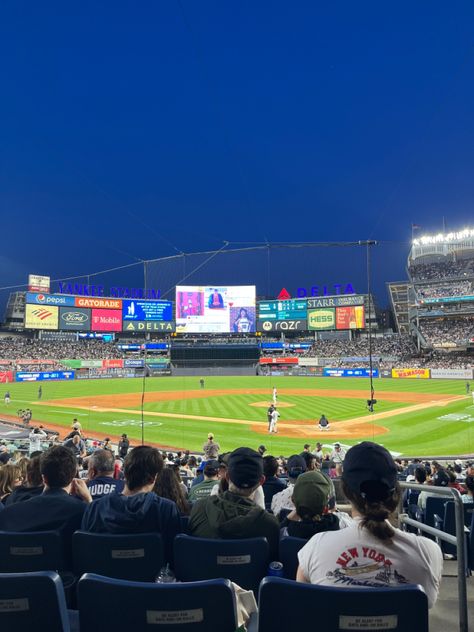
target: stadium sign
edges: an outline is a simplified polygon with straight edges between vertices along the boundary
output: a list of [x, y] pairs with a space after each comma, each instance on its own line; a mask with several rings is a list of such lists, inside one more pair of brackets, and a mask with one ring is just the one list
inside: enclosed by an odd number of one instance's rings
[[[352, 369], [338, 368], [324, 368], [323, 372], [323, 376], [328, 377], [342, 377], [346, 378], [359, 377], [363, 377], [365, 378], [370, 377], [370, 369], [366, 368], [356, 368]], [[372, 369], [372, 377], [379, 378], [379, 373], [378, 369]]]
[[176, 328], [176, 325], [174, 321], [123, 321], [123, 332], [131, 332], [174, 332]]
[[430, 379], [430, 369], [418, 368], [392, 368], [392, 378], [405, 379]]
[[351, 295], [349, 296], [337, 296], [321, 298], [309, 298], [307, 302], [308, 306], [308, 309], [317, 308], [327, 308], [349, 306], [353, 306], [364, 305], [364, 295]]
[[28, 292], [43, 292], [50, 293], [50, 276], [42, 276], [33, 274], [29, 274], [28, 279]]
[[71, 296], [63, 296], [40, 293], [27, 292], [26, 297], [26, 303], [29, 304], [47, 305], [68, 306], [75, 306], [75, 298]]
[[331, 330], [335, 329], [336, 325], [335, 310], [333, 307], [328, 309], [316, 309], [308, 311], [308, 330]]
[[[353, 295], [355, 291], [351, 283], [345, 284], [335, 284], [332, 286], [322, 286], [314, 285], [309, 288], [301, 287], [297, 288], [297, 298], [312, 297], [322, 297], [345, 294], [344, 295], [350, 294]], [[329, 287], [331, 291], [327, 291]], [[343, 287], [345, 289], [341, 291]], [[320, 306], [326, 306], [325, 304]]]
[[161, 295], [161, 290], [152, 288], [140, 288], [117, 286], [110, 287], [108, 293], [104, 285], [97, 285], [70, 283], [66, 283], [58, 282], [58, 294], [69, 294], [87, 297], [104, 297], [108, 296], [117, 298], [136, 299], [159, 299]]
[[306, 318], [301, 320], [259, 320], [257, 324], [257, 331], [265, 332], [278, 331], [307, 331], [307, 322]]
[[78, 308], [60, 307], [59, 326], [59, 330], [88, 331], [91, 327], [91, 310]]
[[172, 310], [172, 303], [169, 301], [152, 301], [130, 300], [122, 300], [122, 317], [123, 321], [171, 321], [173, 317]]
[[75, 371], [59, 371], [55, 372], [17, 372], [14, 379], [18, 382], [33, 381], [48, 381], [65, 380], [69, 380], [74, 379]]

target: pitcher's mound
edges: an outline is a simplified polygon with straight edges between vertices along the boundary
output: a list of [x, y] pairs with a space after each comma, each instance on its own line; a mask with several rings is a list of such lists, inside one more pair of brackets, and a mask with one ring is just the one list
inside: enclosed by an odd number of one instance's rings
[[[251, 406], [264, 408], [268, 408], [272, 402], [268, 402], [263, 401], [259, 402], [255, 402], [250, 404]], [[278, 402], [276, 406], [278, 407], [276, 408], [286, 408], [295, 406], [295, 404], [283, 402]]]

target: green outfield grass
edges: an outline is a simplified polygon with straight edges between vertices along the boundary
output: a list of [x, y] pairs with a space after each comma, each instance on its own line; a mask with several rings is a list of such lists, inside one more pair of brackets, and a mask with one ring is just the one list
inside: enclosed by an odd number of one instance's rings
[[[207, 417], [248, 421], [266, 428], [266, 409], [249, 405], [256, 402], [270, 402], [273, 384], [280, 390], [279, 400], [293, 406], [281, 409], [281, 422], [315, 420], [323, 413], [333, 422], [348, 420], [370, 415], [365, 408], [365, 401], [369, 396], [369, 380], [360, 378], [264, 377], [205, 377], [205, 390], [236, 390], [266, 389], [264, 395], [241, 392], [196, 399], [183, 399], [187, 391], [199, 391], [199, 376], [145, 379], [145, 393], [170, 392], [176, 393], [176, 400], [147, 402], [146, 393], [144, 407], [145, 441], [181, 448], [200, 450], [208, 432], [213, 432], [224, 451], [243, 445], [255, 447], [263, 443], [272, 454], [288, 454], [301, 451], [304, 443], [320, 440], [319, 434], [306, 438], [287, 438], [284, 434], [270, 435], [255, 432], [250, 425], [201, 419]], [[428, 405], [421, 411], [402, 412], [414, 403], [385, 401], [376, 392], [422, 393], [465, 395], [465, 382], [452, 380], [412, 380], [376, 379], [374, 383], [378, 402], [375, 413], [394, 411], [396, 415], [377, 420], [373, 423], [388, 428], [390, 432], [377, 436], [370, 421], [366, 424], [367, 434], [363, 438], [378, 441], [395, 452], [410, 455], [432, 455], [465, 454], [474, 452], [474, 406], [471, 397], [441, 407]], [[139, 405], [130, 406], [116, 405], [121, 411], [97, 412], [92, 401], [85, 408], [63, 407], [56, 405], [37, 405], [38, 383], [8, 384], [12, 400], [8, 408], [0, 399], [0, 412], [12, 415], [20, 408], [30, 407], [33, 412], [33, 423], [41, 421], [69, 426], [76, 415], [89, 435], [97, 431], [116, 437], [125, 431], [132, 439], [139, 440], [141, 436], [141, 413]], [[42, 383], [42, 402], [75, 397], [91, 398], [102, 395], [141, 393], [143, 381], [138, 379], [116, 379]], [[315, 389], [352, 391], [344, 397], [289, 395], [281, 393], [285, 389]], [[325, 442], [328, 446], [338, 439], [337, 434], [331, 434]], [[358, 441], [342, 439], [341, 443], [349, 445]], [[189, 420], [186, 416], [198, 417]]]

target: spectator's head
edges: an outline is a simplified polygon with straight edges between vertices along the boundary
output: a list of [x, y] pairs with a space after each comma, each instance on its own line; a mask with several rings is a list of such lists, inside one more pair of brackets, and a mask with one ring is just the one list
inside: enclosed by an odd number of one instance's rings
[[40, 487], [43, 483], [40, 468], [40, 459], [41, 453], [36, 456], [32, 456], [29, 460], [26, 471], [26, 483], [28, 487]]
[[304, 444], [304, 448], [303, 446], [305, 452], [309, 451], [310, 449], [310, 444]]
[[22, 484], [21, 470], [17, 465], [8, 463], [0, 468], [0, 499], [12, 493], [15, 488]]
[[93, 479], [102, 476], [113, 477], [115, 462], [115, 458], [113, 454], [110, 450], [102, 449], [94, 451], [88, 459], [88, 471], [89, 479]]
[[264, 445], [260, 445], [258, 448], [258, 453], [263, 457], [266, 451], [266, 447]]
[[426, 480], [427, 475], [426, 473], [426, 469], [423, 467], [417, 467], [414, 473], [415, 479], [418, 484], [424, 484]]
[[214, 437], [213, 433], [208, 433], [208, 441], [213, 441]]
[[77, 470], [77, 461], [72, 451], [64, 446], [53, 446], [44, 452], [40, 458], [40, 471], [44, 485], [50, 488], [68, 488], [76, 474]]
[[152, 490], [156, 480], [162, 472], [164, 467], [164, 463], [163, 458], [157, 449], [150, 446], [138, 446], [131, 451], [125, 459], [124, 466], [124, 478], [128, 490], [137, 493], [141, 490], [148, 491]]
[[226, 477], [229, 483], [229, 491], [245, 497], [251, 497], [256, 489], [263, 484], [265, 478], [263, 474], [263, 459], [259, 453], [249, 448], [242, 447], [235, 450], [229, 455], [227, 467]]
[[400, 497], [400, 490], [397, 478], [397, 468], [391, 455], [383, 446], [370, 442], [363, 442], [347, 450], [342, 477], [343, 485], [343, 491], [355, 510], [362, 518], [362, 527], [366, 528], [372, 535], [381, 540], [390, 540], [395, 532], [386, 520], [396, 510]]
[[448, 486], [451, 481], [449, 475], [446, 470], [439, 468], [435, 473], [432, 478], [433, 485], [437, 486], [446, 487]]
[[203, 470], [204, 480], [217, 480], [218, 475], [219, 471], [219, 462], [216, 460], [210, 460], [206, 462]]
[[306, 471], [306, 463], [302, 456], [298, 455], [291, 455], [287, 461], [286, 468], [290, 482], [295, 482], [298, 477]]
[[276, 476], [279, 467], [278, 462], [276, 458], [272, 456], [264, 456], [263, 459], [263, 471], [266, 479]]
[[183, 490], [181, 487], [179, 478], [176, 474], [173, 467], [165, 467], [156, 481], [154, 488], [155, 493], [162, 498], [166, 498], [175, 502], [181, 514], [185, 514], [189, 513], [189, 505], [187, 501]]
[[329, 479], [321, 473], [317, 471], [311, 471], [303, 473], [299, 476], [293, 489], [292, 498], [297, 513], [300, 518], [304, 520], [312, 520], [320, 518], [327, 510], [328, 505], [331, 493], [331, 485]]
[[312, 471], [316, 469], [316, 463], [317, 459], [316, 458], [312, 453], [306, 451], [301, 454], [301, 456], [304, 460], [306, 465], [306, 471]]
[[472, 497], [474, 497], [474, 476], [468, 476], [465, 481], [465, 485], [468, 491], [468, 494]]

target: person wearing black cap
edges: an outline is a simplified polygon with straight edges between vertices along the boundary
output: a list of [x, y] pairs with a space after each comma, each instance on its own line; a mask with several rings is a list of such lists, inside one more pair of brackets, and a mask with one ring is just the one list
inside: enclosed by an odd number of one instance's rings
[[255, 492], [263, 483], [265, 479], [263, 472], [263, 459], [257, 452], [249, 448], [242, 447], [235, 450], [229, 455], [227, 463], [226, 478], [229, 484], [229, 491], [197, 501], [192, 509], [188, 528], [191, 535], [198, 537], [210, 538], [233, 539], [257, 537], [266, 537], [269, 543], [271, 559], [275, 559], [278, 552], [279, 532], [279, 525], [278, 520], [263, 509], [255, 504], [254, 499]]
[[437, 599], [442, 572], [443, 560], [440, 548], [435, 542], [423, 537], [394, 528], [387, 519], [397, 508], [400, 496], [400, 489], [397, 479], [397, 468], [389, 452], [380, 445], [370, 442], [363, 442], [348, 450], [344, 463], [342, 479], [344, 492], [352, 507], [354, 525], [338, 531], [329, 531], [315, 535], [299, 552], [298, 581], [334, 587], [387, 587], [408, 584], [420, 584], [427, 595], [429, 608], [433, 606]]
[[204, 480], [191, 488], [189, 493], [188, 500], [192, 502], [208, 497], [214, 487], [218, 482], [219, 467], [220, 465], [218, 460], [210, 460], [205, 463], [203, 471]]
[[275, 516], [279, 517], [281, 512], [285, 511], [289, 512], [294, 510], [295, 508], [292, 498], [294, 485], [298, 476], [305, 472], [307, 468], [305, 460], [299, 455], [291, 455], [287, 461], [286, 468], [289, 480], [288, 485], [284, 490], [274, 495], [271, 502], [271, 510]]

